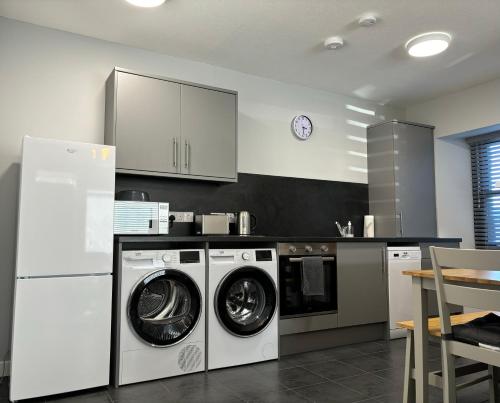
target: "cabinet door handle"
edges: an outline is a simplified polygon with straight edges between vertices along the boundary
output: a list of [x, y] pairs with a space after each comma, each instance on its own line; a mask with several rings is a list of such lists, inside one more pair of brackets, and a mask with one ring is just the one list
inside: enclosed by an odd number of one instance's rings
[[399, 215], [400, 219], [400, 233], [402, 237], [404, 233], [403, 220], [403, 213], [401, 210]]
[[384, 248], [382, 248], [382, 275], [385, 276], [386, 262], [386, 249]]
[[185, 144], [185, 168], [189, 168], [190, 166], [190, 144], [186, 139]]
[[177, 167], [177, 157], [178, 153], [177, 140], [175, 137], [173, 140], [173, 166], [176, 167]]

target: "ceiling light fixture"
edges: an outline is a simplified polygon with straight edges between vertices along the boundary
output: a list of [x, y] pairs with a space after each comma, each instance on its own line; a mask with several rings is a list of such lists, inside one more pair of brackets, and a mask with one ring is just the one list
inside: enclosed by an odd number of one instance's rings
[[376, 16], [374, 15], [366, 15], [359, 18], [358, 23], [360, 26], [365, 27], [369, 27], [374, 26], [377, 22], [378, 20]]
[[336, 50], [341, 48], [344, 46], [344, 42], [342, 37], [336, 36], [335, 36], [327, 38], [324, 42], [324, 47], [329, 50]]
[[405, 47], [410, 56], [417, 57], [427, 57], [436, 55], [446, 50], [451, 42], [451, 35], [445, 32], [428, 32], [415, 36], [406, 42]]
[[157, 7], [163, 4], [166, 0], [125, 0], [129, 3], [135, 6], [147, 8], [150, 8]]

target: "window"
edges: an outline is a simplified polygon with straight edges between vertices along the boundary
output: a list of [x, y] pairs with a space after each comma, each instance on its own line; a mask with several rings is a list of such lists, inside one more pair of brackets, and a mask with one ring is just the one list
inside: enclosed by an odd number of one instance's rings
[[473, 197], [475, 242], [478, 249], [500, 249], [500, 131], [496, 133], [467, 139], [471, 150]]

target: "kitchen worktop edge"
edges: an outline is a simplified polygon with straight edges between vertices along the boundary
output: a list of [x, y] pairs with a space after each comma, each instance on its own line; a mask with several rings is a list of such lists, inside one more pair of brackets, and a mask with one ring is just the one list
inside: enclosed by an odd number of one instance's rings
[[121, 243], [156, 242], [231, 242], [239, 243], [252, 242], [300, 243], [301, 242], [321, 243], [338, 242], [370, 242], [393, 243], [432, 243], [461, 242], [463, 238], [439, 237], [378, 237], [372, 238], [356, 237], [352, 238], [334, 237], [302, 236], [261, 236], [215, 235], [193, 236], [157, 235], [116, 235], [115, 241]]

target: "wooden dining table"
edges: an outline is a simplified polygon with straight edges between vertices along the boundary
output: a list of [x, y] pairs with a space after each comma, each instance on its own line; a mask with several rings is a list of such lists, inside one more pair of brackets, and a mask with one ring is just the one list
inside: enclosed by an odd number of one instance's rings
[[[427, 324], [428, 318], [428, 291], [436, 289], [433, 270], [423, 269], [417, 270], [406, 270], [401, 273], [412, 277], [413, 311], [413, 317], [415, 325], [414, 336], [415, 368], [415, 381], [416, 403], [428, 403], [428, 391], [429, 387], [428, 378], [429, 369], [428, 364], [428, 352], [429, 336]], [[442, 269], [444, 282], [473, 286], [479, 288], [500, 290], [500, 271], [465, 269]]]

